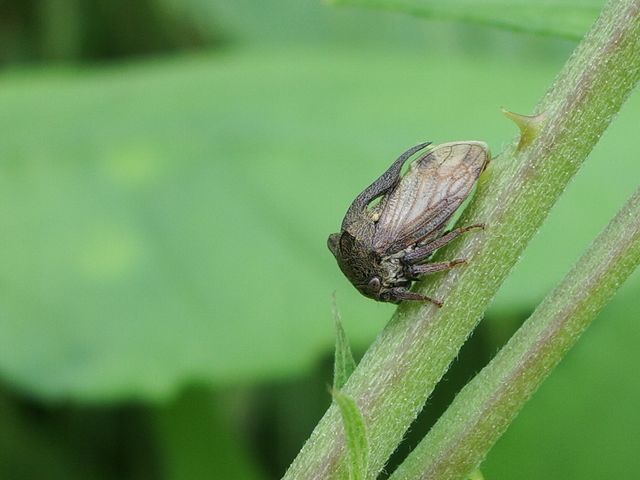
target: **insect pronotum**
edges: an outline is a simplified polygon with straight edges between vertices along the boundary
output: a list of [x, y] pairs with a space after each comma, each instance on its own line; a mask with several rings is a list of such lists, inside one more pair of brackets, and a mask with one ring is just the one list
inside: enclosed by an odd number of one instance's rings
[[[430, 142], [415, 146], [405, 152], [375, 181], [355, 198], [343, 219], [340, 232], [329, 236], [328, 245], [343, 273], [362, 294], [379, 301], [397, 303], [403, 300], [429, 301], [441, 307], [441, 302], [410, 290], [412, 282], [425, 275], [447, 270], [466, 261], [462, 259], [433, 263], [426, 262], [435, 251], [471, 229], [483, 228], [482, 223], [445, 231], [450, 219], [470, 193], [479, 176], [485, 168], [490, 158], [487, 144], [477, 141], [459, 141], [434, 146], [414, 161], [406, 174], [401, 177], [400, 173], [404, 163], [415, 154], [429, 146]], [[373, 200], [380, 197], [380, 201], [372, 206]]]

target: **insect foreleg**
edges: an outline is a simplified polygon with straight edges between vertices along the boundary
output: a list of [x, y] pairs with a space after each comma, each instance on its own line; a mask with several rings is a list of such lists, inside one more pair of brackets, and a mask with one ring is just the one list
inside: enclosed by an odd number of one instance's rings
[[404, 257], [404, 261], [411, 264], [418, 263], [429, 257], [433, 252], [454, 240], [456, 238], [468, 231], [479, 228], [483, 229], [485, 224], [476, 224], [470, 226], [457, 228], [448, 232], [442, 236], [427, 244], [419, 246], [412, 251], [407, 253]]

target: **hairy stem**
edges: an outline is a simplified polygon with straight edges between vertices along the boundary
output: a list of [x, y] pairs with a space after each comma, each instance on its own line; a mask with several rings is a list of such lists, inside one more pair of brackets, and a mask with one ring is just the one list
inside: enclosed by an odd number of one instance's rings
[[585, 253], [557, 288], [548, 296], [499, 353], [460, 393], [453, 403], [429, 433], [389, 480], [416, 480], [420, 479], [459, 480], [475, 468], [506, 429], [522, 407], [625, 280], [640, 263], [640, 188]]
[[[431, 305], [403, 304], [370, 348], [345, 386], [344, 392], [356, 401], [366, 422], [370, 447], [370, 478], [374, 478], [382, 468], [470, 333], [531, 238], [640, 78], [640, 0], [620, 0], [608, 2], [591, 31], [580, 44], [548, 92], [536, 108], [536, 114], [544, 113], [545, 122], [537, 135], [524, 148], [516, 142], [494, 162], [487, 179], [481, 181], [475, 198], [460, 220], [463, 224], [485, 223], [486, 231], [468, 237], [442, 251], [439, 258], [468, 258], [468, 266], [441, 275], [429, 284], [420, 285], [421, 292], [446, 301], [441, 310]], [[290, 480], [307, 479], [347, 479], [344, 435], [338, 410], [331, 406], [283, 478]]]

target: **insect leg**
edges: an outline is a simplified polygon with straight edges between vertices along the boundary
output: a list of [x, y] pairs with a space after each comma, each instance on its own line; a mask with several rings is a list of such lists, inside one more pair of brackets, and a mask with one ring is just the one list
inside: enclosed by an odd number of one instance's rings
[[413, 292], [401, 287], [396, 288], [392, 288], [390, 292], [392, 301], [395, 303], [398, 303], [403, 300], [418, 301], [428, 302], [432, 303], [438, 307], [442, 307], [443, 303], [441, 301]]
[[448, 270], [456, 266], [467, 262], [463, 259], [457, 259], [452, 261], [442, 262], [421, 264], [408, 266], [409, 274], [412, 280], [416, 280], [421, 277], [430, 274], [443, 271]]
[[407, 253], [404, 257], [405, 262], [412, 264], [420, 262], [430, 256], [433, 252], [452, 241], [456, 238], [468, 231], [478, 228], [484, 229], [484, 224], [477, 224], [469, 226], [457, 228], [448, 232], [442, 236], [427, 244], [419, 246], [412, 251]]

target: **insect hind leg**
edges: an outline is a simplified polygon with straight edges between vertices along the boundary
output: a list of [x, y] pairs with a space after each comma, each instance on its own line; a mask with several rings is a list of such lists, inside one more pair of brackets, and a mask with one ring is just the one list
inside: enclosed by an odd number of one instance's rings
[[413, 301], [418, 301], [432, 303], [438, 307], [442, 307], [443, 303], [438, 300], [406, 289], [402, 287], [391, 289], [391, 294], [390, 298], [393, 303], [399, 303], [404, 300]]
[[404, 255], [404, 261], [409, 264], [416, 264], [426, 259], [434, 252], [468, 231], [476, 229], [484, 229], [484, 224], [475, 224], [465, 227], [457, 228], [448, 232], [431, 242], [424, 245], [419, 246], [412, 251]]

